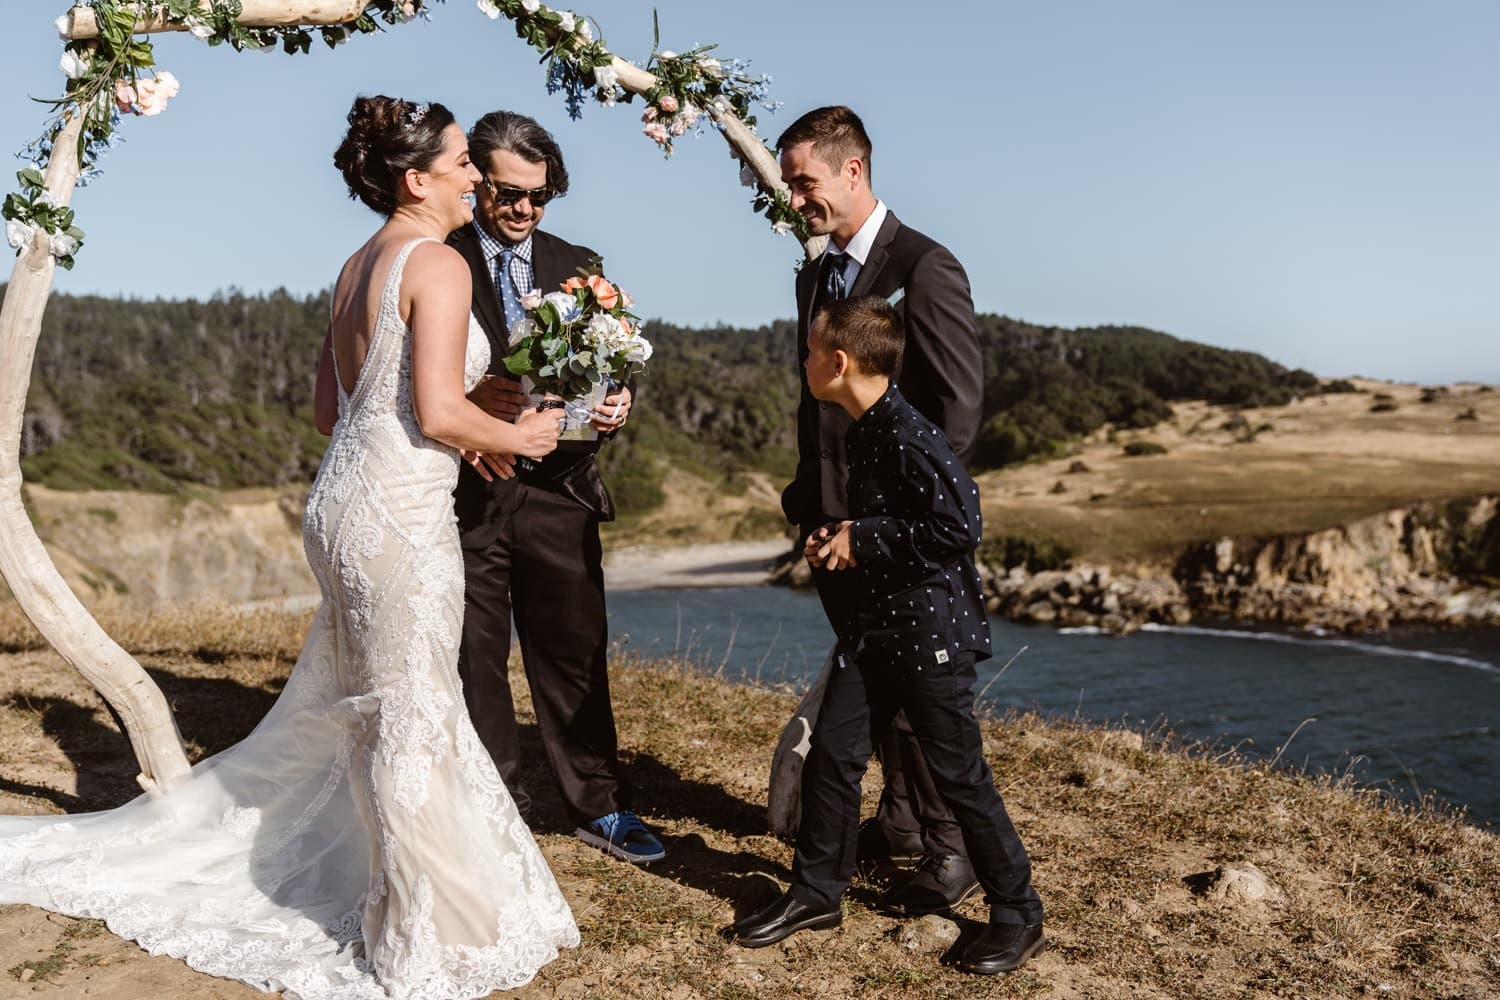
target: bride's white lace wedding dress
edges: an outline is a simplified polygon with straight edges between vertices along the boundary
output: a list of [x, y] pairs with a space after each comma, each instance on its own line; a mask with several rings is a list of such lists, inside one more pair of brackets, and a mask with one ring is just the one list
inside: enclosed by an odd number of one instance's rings
[[[194, 767], [191, 779], [162, 797], [143, 796], [113, 811], [66, 817], [0, 817], [0, 903], [28, 903], [72, 915], [103, 918], [113, 932], [205, 972], [307, 1000], [467, 999], [523, 984], [579, 936], [571, 912], [466, 714], [456, 669], [463, 605], [463, 568], [451, 498], [460, 459], [454, 449], [421, 435], [412, 407], [409, 334], [397, 311], [401, 273], [415, 242], [403, 248], [386, 281], [376, 330], [352, 394], [340, 393], [340, 419], [309, 498], [303, 542], [324, 598], [298, 661], [271, 712], [245, 740]], [[489, 365], [489, 343], [471, 319], [465, 370], [470, 389]]]

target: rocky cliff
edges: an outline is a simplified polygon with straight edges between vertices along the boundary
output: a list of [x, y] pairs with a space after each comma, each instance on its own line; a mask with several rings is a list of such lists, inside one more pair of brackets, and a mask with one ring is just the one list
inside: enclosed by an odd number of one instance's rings
[[1315, 626], [1351, 631], [1381, 630], [1395, 624], [1500, 625], [1500, 496], [1485, 496], [1402, 507], [1313, 534], [1209, 541], [1190, 546], [1171, 568], [1123, 573], [1083, 564], [1033, 574], [1020, 567], [981, 567], [990, 593], [990, 611], [1018, 620], [1129, 631], [1145, 622], [1183, 624], [1200, 616]]

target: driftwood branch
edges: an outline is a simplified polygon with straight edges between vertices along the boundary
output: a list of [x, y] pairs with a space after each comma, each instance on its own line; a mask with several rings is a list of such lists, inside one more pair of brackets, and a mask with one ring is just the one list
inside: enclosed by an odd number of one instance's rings
[[[179, 733], [164, 696], [141, 667], [123, 648], [109, 638], [65, 583], [42, 544], [24, 507], [19, 459], [22, 425], [35, 349], [56, 266], [48, 234], [39, 226], [30, 245], [24, 248], [15, 263], [0, 314], [0, 571], [23, 612], [54, 649], [98, 690], [122, 720], [142, 771], [137, 779], [147, 791], [168, 787], [188, 774], [189, 768]], [[78, 178], [77, 148], [83, 119], [75, 113], [57, 136], [46, 172], [46, 189], [59, 204], [68, 204]]]
[[[329, 25], [345, 23], [358, 17], [365, 7], [365, 0], [242, 0], [242, 12], [237, 21], [247, 27], [281, 27], [295, 25]], [[65, 34], [71, 39], [82, 40], [98, 38], [99, 29], [95, 12], [91, 7], [77, 6], [68, 11]], [[148, 33], [186, 30], [186, 26], [172, 23], [162, 14], [137, 20], [136, 33]]]
[[[762, 190], [771, 193], [788, 190], [781, 179], [779, 164], [764, 142], [731, 110], [717, 105], [710, 105], [709, 112], [721, 128], [721, 133], [735, 154], [747, 164], [753, 172]], [[643, 97], [659, 83], [655, 75], [615, 55], [612, 64], [620, 86], [629, 92]], [[803, 244], [805, 254], [810, 260], [822, 253], [828, 237], [813, 236]]]

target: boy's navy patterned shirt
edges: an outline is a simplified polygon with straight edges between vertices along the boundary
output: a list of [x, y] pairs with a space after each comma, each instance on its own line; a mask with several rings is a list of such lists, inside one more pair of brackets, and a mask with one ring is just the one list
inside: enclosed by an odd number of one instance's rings
[[916, 411], [893, 384], [848, 430], [846, 437], [852, 551], [857, 565], [847, 572], [860, 574], [864, 590], [852, 622], [835, 624], [842, 640], [905, 661], [947, 663], [953, 654], [965, 650], [984, 660], [992, 653], [982, 587], [972, 555], [980, 543], [982, 526], [978, 488], [939, 429]]

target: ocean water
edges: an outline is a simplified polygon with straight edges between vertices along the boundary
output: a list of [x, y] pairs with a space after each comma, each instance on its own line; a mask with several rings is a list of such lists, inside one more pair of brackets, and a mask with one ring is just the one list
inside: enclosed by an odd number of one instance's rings
[[[1500, 824], [1500, 630], [1439, 631], [1409, 630], [1378, 638], [1352, 639], [1338, 635], [1201, 626], [1148, 628], [1126, 638], [1085, 630], [1057, 630], [993, 620], [995, 657], [979, 666], [978, 686], [994, 709], [1034, 709], [1050, 716], [1081, 717], [1142, 730], [1166, 725], [1178, 734], [1320, 773], [1353, 774], [1358, 780], [1408, 800], [1431, 795], [1468, 810], [1473, 823]], [[732, 679], [803, 682], [820, 669], [833, 637], [814, 595], [780, 587], [613, 591], [609, 595], [610, 635], [621, 648], [647, 655], [678, 654]]]

